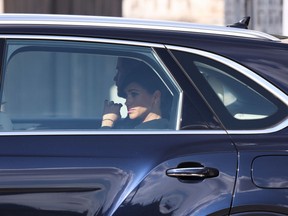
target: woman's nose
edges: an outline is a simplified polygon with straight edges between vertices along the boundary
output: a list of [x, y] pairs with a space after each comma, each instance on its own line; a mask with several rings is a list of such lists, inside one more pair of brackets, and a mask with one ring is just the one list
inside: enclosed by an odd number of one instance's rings
[[128, 101], [126, 98], [125, 105], [128, 106], [128, 104], [129, 106]]
[[131, 99], [128, 97], [127, 96], [125, 103], [126, 107], [127, 106], [131, 105]]

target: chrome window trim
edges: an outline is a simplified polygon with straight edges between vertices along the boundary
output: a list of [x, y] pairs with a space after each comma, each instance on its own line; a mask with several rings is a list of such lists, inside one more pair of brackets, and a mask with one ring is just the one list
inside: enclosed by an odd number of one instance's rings
[[264, 39], [279, 42], [281, 40], [273, 36], [265, 33], [252, 30], [243, 29], [220, 26], [204, 25], [186, 22], [166, 21], [142, 19], [137, 19], [114, 17], [85, 16], [79, 15], [71, 15], [31, 14], [2, 14], [0, 17], [0, 24], [17, 25], [54, 25], [77, 26], [105, 27], [133, 28], [138, 29], [147, 29], [160, 30], [197, 33], [211, 34], [232, 36], [239, 37], [259, 39]]
[[227, 130], [227, 133], [230, 134], [267, 134], [276, 132], [281, 130], [287, 127], [288, 127], [288, 116], [287, 118], [283, 120], [283, 121], [278, 124], [277, 124], [273, 127], [265, 129], [253, 130]]
[[227, 132], [223, 130], [211, 130], [187, 131], [166, 130], [164, 132], [163, 130], [135, 131], [137, 130], [132, 131], [120, 130], [101, 130], [93, 131], [89, 130], [77, 131], [68, 131], [70, 130], [56, 131], [49, 130], [45, 131], [18, 131], [0, 132], [0, 137], [3, 136], [48, 136], [52, 135], [59, 136], [77, 136], [81, 135], [85, 136], [96, 135], [102, 136], [100, 135], [156, 135], [182, 135], [180, 134], [189, 135], [191, 134], [196, 135], [208, 135], [206, 134], [215, 135], [223, 135], [227, 134]]
[[179, 94], [179, 98], [177, 106], [176, 121], [176, 130], [180, 130], [181, 122], [181, 117], [183, 101], [183, 91], [182, 89], [177, 82], [169, 70], [158, 55], [156, 51], [153, 48], [154, 55], [157, 60], [166, 73], [171, 81], [172, 81], [176, 88]]
[[176, 119], [177, 119], [176, 126], [176, 130], [178, 130], [179, 132], [181, 125], [182, 118], [183, 102], [183, 92], [181, 88], [181, 92], [179, 96], [178, 105], [179, 109], [177, 110]]
[[239, 134], [242, 135], [265, 134], [274, 133], [283, 129], [288, 126], [288, 117], [284, 121], [274, 127], [266, 129], [252, 130], [206, 130], [156, 130], [145, 130], [140, 131], [134, 130], [135, 131], [121, 130], [84, 130], [80, 131], [61, 130], [55, 131], [51, 130], [43, 131], [18, 131], [0, 132], [0, 137], [3, 136], [52, 136], [88, 136], [115, 135], [228, 135], [226, 134], [235, 135]]
[[[257, 83], [272, 94], [277, 98], [283, 102], [288, 108], [288, 96], [283, 92], [266, 80], [252, 71], [245, 67], [231, 60], [221, 56], [211, 53], [204, 51], [191, 48], [182, 47], [171, 45], [165, 45], [167, 49], [186, 52], [202, 56], [216, 61], [226, 65], [231, 68], [239, 72], [250, 79]], [[288, 116], [287, 118], [272, 127], [263, 129], [251, 130], [227, 130], [229, 134], [254, 134], [271, 133], [276, 132], [287, 127], [288, 127]]]
[[161, 44], [160, 44], [145, 42], [132, 41], [113, 39], [96, 38], [88, 37], [68, 36], [59, 36], [39, 35], [22, 35], [4, 34], [0, 34], [0, 39], [16, 39], [43, 40], [63, 40], [68, 41], [87, 42], [96, 42], [107, 43], [123, 45], [134, 45], [139, 46], [161, 48], [165, 48], [165, 46]]
[[[81, 130], [76, 131], [68, 130], [61, 130], [55, 131], [51, 130], [43, 131], [18, 131], [0, 132], [0, 137], [3, 136], [52, 136], [54, 135], [59, 136], [88, 135], [86, 136], [95, 135], [182, 135], [226, 135], [227, 133], [232, 134], [262, 134], [271, 133], [279, 131], [288, 126], [288, 118], [274, 127], [266, 129], [256, 130], [227, 130], [229, 131], [221, 130], [193, 130], [189, 131], [183, 130], [167, 130], [135, 131], [113, 130], [106, 131], [102, 130], [95, 131], [87, 130]], [[86, 42], [101, 42], [118, 44], [129, 45], [135, 45], [152, 47], [165, 48], [165, 46], [161, 44], [148, 43], [144, 42], [127, 41], [110, 39], [103, 39], [84, 37], [64, 36], [26, 35], [17, 35], [5, 34], [0, 36], [0, 38], [13, 39], [33, 39], [62, 40]], [[190, 51], [193, 53], [208, 56], [213, 56], [217, 57], [216, 60], [222, 58], [226, 61], [232, 61], [225, 58], [206, 52], [194, 49], [186, 48], [175, 46], [166, 45], [167, 48], [176, 50], [189, 52]], [[245, 70], [249, 70], [240, 65], [239, 66], [244, 68]], [[236, 67], [237, 65], [234, 61]], [[288, 103], [288, 99], [286, 103]]]

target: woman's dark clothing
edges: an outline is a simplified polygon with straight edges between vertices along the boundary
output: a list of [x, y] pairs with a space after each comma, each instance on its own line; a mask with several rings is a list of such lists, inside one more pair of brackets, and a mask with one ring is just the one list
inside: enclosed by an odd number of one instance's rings
[[142, 123], [136, 126], [135, 129], [169, 129], [170, 127], [169, 122], [168, 120], [163, 118], [164, 119], [160, 118], [162, 119], [157, 119], [145, 122]]
[[135, 120], [131, 120], [128, 116], [126, 118], [122, 119], [121, 119], [117, 121], [116, 122], [113, 128], [114, 129], [134, 129], [135, 127], [141, 123], [141, 121], [137, 119]]
[[157, 119], [141, 123], [136, 126], [134, 124], [134, 127], [131, 127], [131, 123], [136, 121], [137, 122], [136, 120], [128, 120], [126, 119], [125, 125], [120, 125], [122, 126], [117, 125], [116, 127], [111, 127], [105, 126], [100, 128], [103, 129], [169, 129], [170, 127], [169, 121], [166, 119]]

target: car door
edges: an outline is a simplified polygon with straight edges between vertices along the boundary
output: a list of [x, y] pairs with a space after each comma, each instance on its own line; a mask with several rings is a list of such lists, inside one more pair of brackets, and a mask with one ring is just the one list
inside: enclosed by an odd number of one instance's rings
[[[214, 110], [218, 115], [237, 148], [239, 161], [239, 169], [232, 206], [231, 215], [286, 215], [288, 207], [287, 192], [288, 173], [286, 165], [288, 161], [287, 148], [287, 131], [288, 99], [286, 94], [270, 83], [250, 70], [236, 63], [221, 56], [207, 52], [193, 49], [185, 49], [171, 46], [170, 48], [173, 56], [178, 59], [182, 65], [191, 76], [195, 77], [199, 76], [198, 87]], [[277, 48], [273, 51], [277, 53]]]
[[[0, 215], [164, 215], [227, 215], [230, 209], [237, 172], [237, 152], [229, 137], [219, 121], [195, 88], [194, 83], [165, 50], [163, 45], [87, 38], [42, 36], [27, 37], [18, 35], [2, 41], [3, 51], [3, 60], [1, 82], [0, 183]], [[101, 128], [103, 107], [105, 99], [124, 104], [126, 101], [116, 95], [120, 93], [114, 84], [115, 68], [119, 57], [141, 61], [149, 66], [162, 81], [169, 95], [169, 115], [170, 129], [135, 129], [130, 126], [126, 128]], [[124, 108], [121, 112], [124, 119], [127, 112]]]

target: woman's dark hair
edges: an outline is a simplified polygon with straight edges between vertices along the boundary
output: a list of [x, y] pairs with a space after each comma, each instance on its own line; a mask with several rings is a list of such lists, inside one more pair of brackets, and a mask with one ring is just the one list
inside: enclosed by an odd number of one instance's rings
[[120, 86], [119, 90], [124, 92], [124, 90], [130, 83], [134, 82], [138, 84], [143, 88], [148, 91], [148, 93], [152, 94], [156, 91], [159, 90], [161, 93], [161, 102], [160, 106], [163, 119], [164, 118], [165, 118], [169, 119], [171, 108], [172, 97], [167, 88], [152, 68], [145, 63], [140, 61], [138, 61], [137, 65], [134, 64], [132, 68], [126, 69], [130, 70], [127, 77], [125, 77], [122, 86]]

